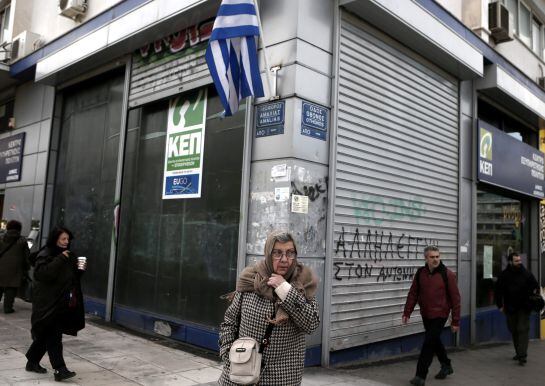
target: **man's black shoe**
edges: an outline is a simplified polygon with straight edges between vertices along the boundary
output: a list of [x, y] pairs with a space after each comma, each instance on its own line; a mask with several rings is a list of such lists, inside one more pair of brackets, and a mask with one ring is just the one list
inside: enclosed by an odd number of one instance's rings
[[444, 379], [449, 375], [453, 374], [453, 369], [451, 365], [449, 364], [443, 364], [445, 365], [441, 365], [441, 369], [440, 370], [435, 376], [436, 379]]
[[414, 378], [410, 380], [410, 382], [412, 385], [419, 386], [424, 386], [425, 384], [425, 379], [418, 376], [415, 376]]
[[512, 359], [516, 361], [520, 360], [519, 359], [519, 355], [517, 355], [519, 354], [515, 355]]
[[61, 367], [63, 368], [56, 369], [54, 373], [54, 377], [55, 381], [60, 382], [60, 381], [74, 377], [76, 373], [67, 369], [66, 367]]
[[46, 368], [42, 367], [39, 363], [35, 363], [28, 361], [25, 367], [25, 370], [29, 372], [34, 372], [42, 374], [47, 373], [47, 372]]
[[10, 314], [15, 312], [16, 311], [12, 308], [13, 309], [4, 310], [5, 315], [6, 314]]
[[524, 366], [527, 362], [527, 361], [526, 357], [519, 357], [518, 362], [519, 360], [519, 365], [522, 366]]

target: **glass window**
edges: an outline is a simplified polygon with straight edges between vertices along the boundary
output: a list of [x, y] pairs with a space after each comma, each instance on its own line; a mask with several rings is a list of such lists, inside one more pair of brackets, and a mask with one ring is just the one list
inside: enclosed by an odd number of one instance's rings
[[518, 0], [505, 0], [504, 4], [505, 4], [510, 13], [510, 25], [512, 26], [512, 30], [515, 35], [517, 33], [518, 17]]
[[63, 224], [73, 231], [75, 237], [73, 247], [75, 253], [88, 258], [88, 267], [83, 279], [84, 294], [101, 299], [106, 299], [108, 272], [114, 216], [114, 193], [116, 178], [123, 91], [123, 73], [93, 79], [88, 82], [81, 84], [63, 94], [64, 100], [58, 158], [55, 182], [51, 225]]
[[538, 55], [539, 55], [541, 48], [541, 25], [537, 20], [533, 19], [532, 22], [532, 50]]
[[205, 132], [202, 186], [202, 194], [200, 198], [162, 200], [163, 173], [169, 100], [163, 101], [130, 111], [124, 166], [115, 304], [121, 305], [168, 316], [173, 319], [185, 320], [216, 327], [221, 321], [227, 304], [218, 297], [234, 289], [236, 275], [244, 130], [244, 104], [239, 113], [227, 119], [221, 118], [222, 106], [214, 88], [209, 88]]
[[526, 45], [531, 46], [531, 14], [529, 9], [521, 3], [519, 11], [520, 11], [519, 18], [519, 37]]
[[494, 305], [494, 284], [500, 272], [505, 268], [507, 255], [512, 252], [524, 253], [522, 240], [525, 223], [522, 214], [522, 206], [521, 201], [496, 194], [478, 190], [477, 195], [477, 307], [484, 307]]

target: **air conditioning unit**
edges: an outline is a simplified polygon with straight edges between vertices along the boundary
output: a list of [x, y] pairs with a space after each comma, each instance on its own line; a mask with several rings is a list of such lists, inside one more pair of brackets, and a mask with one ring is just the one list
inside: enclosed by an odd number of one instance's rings
[[88, 6], [87, 4], [87, 0], [58, 0], [58, 13], [63, 16], [74, 19], [76, 19], [80, 16], [85, 14]]
[[28, 55], [36, 49], [36, 45], [39, 41], [41, 35], [27, 31], [23, 31], [12, 40], [11, 49], [11, 62], [14, 62]]
[[495, 42], [495, 43], [499, 43], [513, 40], [512, 23], [510, 13], [508, 9], [499, 1], [489, 3], [488, 7], [489, 25], [489, 30], [491, 31], [491, 35]]

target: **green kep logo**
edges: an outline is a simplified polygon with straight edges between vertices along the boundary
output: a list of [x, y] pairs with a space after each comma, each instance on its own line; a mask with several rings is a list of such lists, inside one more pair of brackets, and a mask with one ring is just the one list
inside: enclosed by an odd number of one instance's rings
[[485, 129], [481, 128], [480, 129], [480, 149], [479, 153], [481, 158], [491, 161], [492, 159], [492, 143], [493, 139], [492, 137], [492, 133]]

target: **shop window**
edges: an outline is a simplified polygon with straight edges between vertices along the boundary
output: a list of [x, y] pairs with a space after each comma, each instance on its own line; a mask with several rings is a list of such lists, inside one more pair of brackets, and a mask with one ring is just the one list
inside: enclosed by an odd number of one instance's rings
[[114, 217], [114, 199], [121, 119], [124, 78], [122, 73], [105, 76], [81, 84], [63, 94], [64, 99], [57, 166], [56, 173], [52, 213], [52, 226], [63, 225], [72, 230], [75, 236], [73, 247], [75, 254], [88, 257], [88, 266], [83, 281], [84, 291], [86, 295], [101, 299], [106, 299], [112, 232]]
[[477, 196], [477, 307], [486, 307], [494, 304], [494, 286], [498, 276], [507, 264], [507, 257], [509, 253], [514, 252], [524, 253], [523, 248], [523, 233], [525, 226], [525, 220], [522, 214], [522, 201], [486, 191], [478, 191]]
[[124, 166], [115, 304], [163, 315], [171, 319], [185, 320], [215, 327], [221, 322], [227, 303], [218, 297], [233, 290], [235, 285], [237, 260], [243, 145], [244, 141], [244, 104], [238, 114], [228, 118], [221, 117], [223, 108], [214, 89], [209, 87], [206, 117], [201, 198], [163, 199], [162, 194], [167, 121], [169, 105], [168, 100], [152, 104], [130, 111]]
[[8, 130], [13, 129], [13, 122], [14, 104], [13, 100], [6, 103], [0, 105], [0, 133]]

